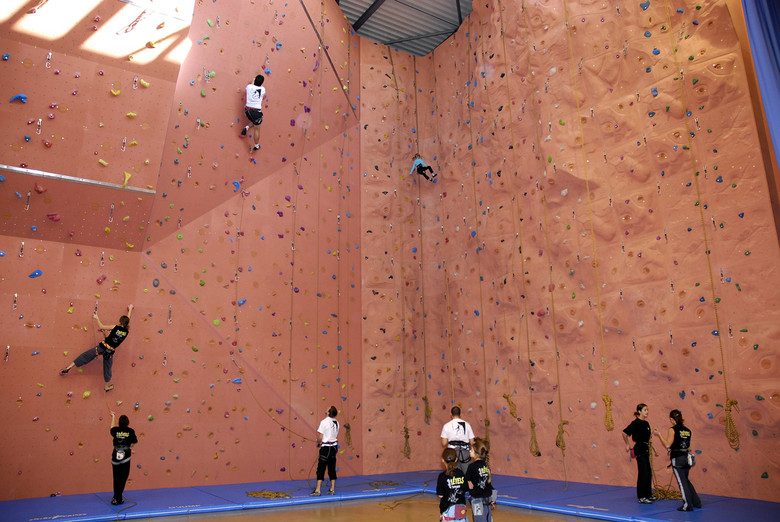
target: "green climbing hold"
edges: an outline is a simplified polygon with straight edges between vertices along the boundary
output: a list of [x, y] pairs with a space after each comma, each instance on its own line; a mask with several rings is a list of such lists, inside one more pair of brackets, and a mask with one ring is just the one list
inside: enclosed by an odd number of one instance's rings
[[696, 85], [699, 81], [699, 79], [698, 78], [694, 78], [692, 81], [692, 85]]
[[755, 436], [759, 435], [758, 434], [757, 430], [753, 429], [755, 430], [752, 430], [752, 434]]
[[214, 319], [213, 322], [214, 326], [219, 326], [221, 323], [220, 319]]
[[552, 163], [552, 157], [550, 156], [548, 156], [548, 163]]
[[753, 347], [754, 350], [758, 350], [759, 346], [758, 344], [754, 344]]
[[745, 255], [748, 256], [752, 253], [750, 252], [752, 251], [748, 250], [746, 252], [745, 250]]
[[152, 421], [154, 420], [154, 416], [153, 415], [149, 415], [148, 417], [148, 421]]
[[768, 474], [769, 473], [766, 472], [762, 473], [761, 477], [762, 479], [766, 479], [768, 478]]
[[205, 284], [206, 284], [204, 280], [201, 279], [199, 282], [200, 286], [205, 286]]
[[715, 297], [715, 303], [720, 303], [721, 299], [722, 298], [717, 297], [716, 299]]
[[757, 395], [755, 396], [756, 400], [761, 401], [765, 400], [765, 398], [764, 397], [760, 395]]
[[177, 239], [179, 239], [179, 240], [183, 239], [183, 234], [179, 233], [177, 235]]
[[191, 348], [193, 352], [198, 352], [199, 350], [196, 346], [192, 346]]

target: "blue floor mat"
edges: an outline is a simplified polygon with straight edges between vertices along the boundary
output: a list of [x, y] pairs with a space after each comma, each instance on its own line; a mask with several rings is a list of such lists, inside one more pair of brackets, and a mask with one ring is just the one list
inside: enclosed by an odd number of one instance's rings
[[[36, 522], [46, 520], [63, 520], [71, 522], [104, 522], [166, 516], [231, 511], [377, 498], [424, 493], [435, 494], [436, 479], [440, 470], [339, 478], [335, 496], [326, 495], [327, 481], [323, 484], [323, 496], [310, 497], [314, 481], [284, 481], [152, 490], [125, 491], [126, 502], [120, 506], [111, 506], [111, 492], [27, 499], [0, 502], [0, 522]], [[687, 521], [728, 522], [747, 517], [752, 522], [774, 522], [780, 519], [780, 504], [753, 500], [701, 495], [704, 508], [690, 513], [676, 511], [682, 501], [676, 500], [660, 500], [650, 505], [638, 504], [634, 487], [627, 487], [554, 481], [496, 475], [493, 479], [499, 494], [498, 504], [594, 519], [618, 521], [677, 522]], [[264, 493], [280, 493], [282, 498], [264, 498]]]

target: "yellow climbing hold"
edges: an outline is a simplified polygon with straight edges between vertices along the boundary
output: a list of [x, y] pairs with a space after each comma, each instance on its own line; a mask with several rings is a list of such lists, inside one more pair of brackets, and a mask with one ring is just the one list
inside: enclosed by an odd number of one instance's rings
[[142, 86], [146, 88], [150, 86], [150, 82], [147, 81], [143, 79], [140, 79], [139, 82]]
[[108, 164], [108, 162], [102, 159], [99, 159], [98, 162], [103, 166], [107, 166]]
[[89, 398], [91, 395], [91, 391], [86, 391], [84, 392], [83, 393], [82, 398], [85, 399]]
[[123, 188], [126, 188], [129, 180], [130, 179], [132, 175], [129, 173], [125, 171], [124, 173], [124, 177]]
[[129, 112], [125, 115], [129, 118], [134, 118], [138, 115], [134, 112]]
[[105, 227], [104, 231], [106, 232], [104, 233], [109, 233], [111, 232], [110, 227]]
[[154, 48], [156, 45], [154, 41], [148, 41], [146, 44], [147, 47], [150, 48]]

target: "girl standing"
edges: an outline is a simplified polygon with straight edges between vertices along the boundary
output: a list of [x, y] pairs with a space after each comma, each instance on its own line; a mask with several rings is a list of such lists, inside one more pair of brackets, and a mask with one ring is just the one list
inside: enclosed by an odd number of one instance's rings
[[469, 490], [471, 499], [473, 516], [473, 522], [492, 522], [492, 502], [493, 490], [489, 465], [489, 441], [477, 437], [470, 449], [471, 464], [469, 465], [465, 476]]
[[688, 457], [690, 451], [691, 431], [685, 426], [681, 412], [675, 408], [669, 415], [671, 424], [666, 437], [662, 436], [658, 430], [654, 431], [664, 446], [669, 450], [673, 471], [676, 478], [682, 495], [683, 505], [678, 508], [679, 511], [692, 511], [696, 508], [701, 508], [701, 501], [694, 487], [688, 477], [691, 466]]
[[456, 450], [452, 448], [445, 448], [442, 454], [442, 460], [446, 469], [438, 477], [436, 492], [440, 499], [440, 522], [467, 521], [466, 512], [466, 501], [465, 496], [466, 486], [466, 482], [464, 474], [457, 466], [458, 462], [458, 455]]
[[125, 415], [120, 416], [118, 422], [115, 413], [111, 411], [112, 422], [110, 433], [113, 439], [112, 463], [113, 477], [113, 485], [114, 495], [111, 501], [111, 505], [119, 505], [123, 503], [123, 493], [129, 474], [130, 469], [131, 447], [138, 442], [136, 435], [133, 429], [129, 427], [129, 418]]
[[633, 455], [636, 459], [638, 471], [637, 482], [637, 496], [640, 503], [647, 504], [654, 502], [656, 498], [652, 495], [652, 471], [650, 463], [650, 448], [651, 428], [649, 422], [647, 422], [648, 414], [648, 408], [646, 404], [641, 403], [636, 406], [634, 414], [636, 418], [623, 430], [623, 438], [626, 445], [626, 451], [631, 452], [632, 448], [629, 442], [629, 436], [633, 439], [634, 444], [633, 449]]

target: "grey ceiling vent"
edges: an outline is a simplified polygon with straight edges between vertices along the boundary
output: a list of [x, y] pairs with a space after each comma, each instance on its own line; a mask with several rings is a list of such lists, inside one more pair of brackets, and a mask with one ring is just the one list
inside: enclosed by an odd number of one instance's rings
[[462, 22], [472, 12], [472, 0], [337, 0], [338, 4], [358, 35], [417, 56], [424, 56], [428, 54], [458, 30]]

